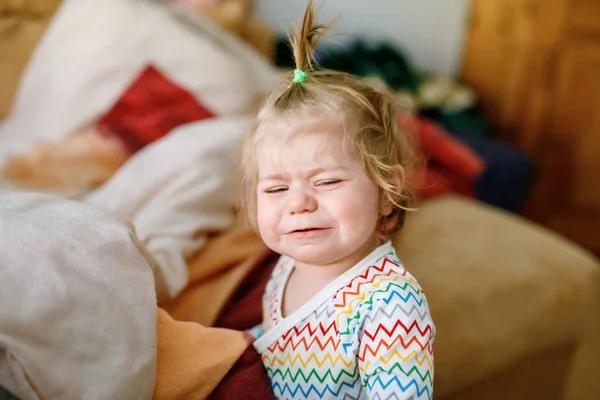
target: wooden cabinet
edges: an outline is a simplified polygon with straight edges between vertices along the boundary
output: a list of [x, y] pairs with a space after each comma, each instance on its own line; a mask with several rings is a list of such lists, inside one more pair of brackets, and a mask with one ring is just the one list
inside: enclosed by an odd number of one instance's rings
[[568, 19], [569, 27], [570, 28], [575, 31], [579, 31], [585, 34], [586, 33], [595, 32], [600, 34], [600, 1], [596, 0], [573, 0], [570, 9], [570, 14]]
[[595, 252], [600, 253], [600, 0], [472, 0], [471, 18], [468, 30], [461, 77], [479, 92], [484, 112], [498, 128], [502, 137], [529, 153], [539, 167], [539, 175], [526, 211], [527, 215], [572, 239]]

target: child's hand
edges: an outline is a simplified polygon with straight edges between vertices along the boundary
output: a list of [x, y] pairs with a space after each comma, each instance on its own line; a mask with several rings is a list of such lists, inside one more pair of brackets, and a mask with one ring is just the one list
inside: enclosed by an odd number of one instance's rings
[[245, 331], [247, 333], [256, 339], [260, 338], [264, 333], [263, 326], [264, 325], [260, 324], [256, 326]]

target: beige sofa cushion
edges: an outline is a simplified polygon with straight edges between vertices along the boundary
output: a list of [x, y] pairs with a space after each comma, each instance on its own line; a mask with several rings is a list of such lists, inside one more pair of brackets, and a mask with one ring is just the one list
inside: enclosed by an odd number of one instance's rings
[[590, 254], [562, 238], [525, 220], [481, 204], [457, 197], [443, 197], [422, 205], [420, 210], [409, 216], [406, 226], [393, 242], [406, 268], [415, 275], [425, 290], [437, 330], [435, 346], [435, 390], [438, 395], [446, 394], [472, 383], [526, 355], [530, 355], [550, 347], [575, 340], [590, 318], [600, 318], [600, 313], [592, 316], [587, 313], [591, 295], [597, 293], [600, 271], [599, 261]]
[[22, 73], [38, 41], [42, 35], [56, 10], [60, 4], [60, 0], [0, 0], [0, 121], [8, 113]]

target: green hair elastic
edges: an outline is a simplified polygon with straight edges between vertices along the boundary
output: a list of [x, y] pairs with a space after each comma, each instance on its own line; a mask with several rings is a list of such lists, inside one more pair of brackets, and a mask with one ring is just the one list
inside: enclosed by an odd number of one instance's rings
[[294, 74], [293, 83], [297, 84], [302, 83], [303, 83], [306, 81], [308, 74], [304, 71], [300, 69], [296, 69], [295, 71], [294, 69]]

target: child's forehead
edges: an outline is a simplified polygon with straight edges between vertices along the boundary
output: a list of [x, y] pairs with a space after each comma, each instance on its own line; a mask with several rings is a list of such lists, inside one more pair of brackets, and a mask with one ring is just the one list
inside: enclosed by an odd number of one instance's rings
[[292, 162], [317, 164], [338, 163], [345, 163], [352, 160], [351, 152], [347, 150], [348, 145], [343, 144], [344, 140], [340, 138], [328, 138], [326, 134], [315, 133], [295, 137], [288, 141], [265, 142], [259, 146], [257, 154], [259, 161], [263, 161], [271, 163]]
[[344, 144], [350, 139], [350, 130], [346, 123], [341, 118], [329, 117], [322, 117], [320, 118], [312, 118], [304, 120], [297, 118], [292, 119], [288, 118], [282, 118], [261, 123], [258, 128], [257, 133], [258, 140], [257, 147], [262, 150], [270, 148], [278, 148], [285, 149], [293, 147], [301, 147], [307, 150], [313, 150], [317, 152], [324, 150], [328, 153], [341, 147], [348, 147]]

